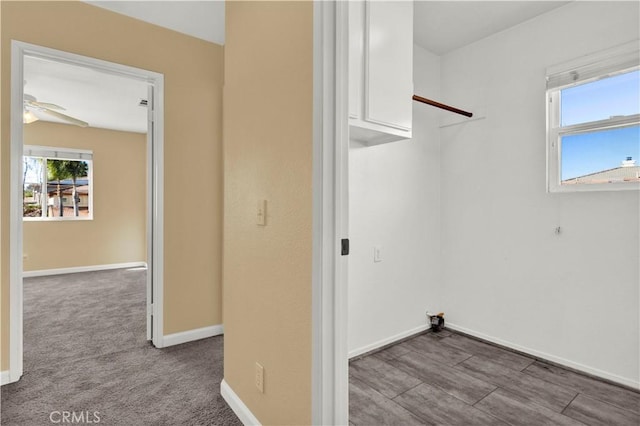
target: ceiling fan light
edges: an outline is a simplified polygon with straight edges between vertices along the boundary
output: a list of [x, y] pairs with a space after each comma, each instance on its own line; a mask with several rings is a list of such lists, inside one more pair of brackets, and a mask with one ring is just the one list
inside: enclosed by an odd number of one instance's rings
[[24, 111], [23, 116], [23, 123], [26, 124], [30, 124], [34, 122], [39, 120], [40, 119], [36, 116], [30, 111]]

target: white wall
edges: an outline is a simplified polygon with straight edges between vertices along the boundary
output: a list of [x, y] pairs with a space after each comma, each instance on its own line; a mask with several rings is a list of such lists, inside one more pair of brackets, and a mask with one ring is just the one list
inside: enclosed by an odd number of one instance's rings
[[[550, 194], [545, 191], [545, 67], [639, 38], [638, 2], [575, 2], [551, 12], [441, 57], [442, 98], [453, 105], [485, 112], [487, 119], [441, 129], [441, 197], [443, 302], [448, 324], [455, 325], [472, 333], [538, 354], [547, 358], [637, 387], [639, 382], [639, 245], [640, 193], [633, 191]], [[560, 236], [553, 232], [557, 226], [563, 227]]]
[[[352, 142], [349, 163], [349, 212], [351, 251], [349, 258], [349, 349], [351, 357], [426, 327], [426, 309], [437, 310], [441, 308], [440, 295], [440, 225], [439, 114], [436, 109], [422, 104], [413, 103], [413, 139], [368, 147]], [[439, 99], [439, 57], [414, 45], [414, 74], [415, 94]], [[382, 262], [373, 263], [373, 248], [378, 245], [382, 248]]]

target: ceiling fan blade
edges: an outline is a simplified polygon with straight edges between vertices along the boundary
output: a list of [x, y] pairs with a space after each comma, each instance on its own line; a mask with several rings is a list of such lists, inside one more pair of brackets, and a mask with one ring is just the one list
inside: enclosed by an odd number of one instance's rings
[[57, 110], [65, 110], [65, 108], [55, 104], [43, 102], [35, 101], [29, 101], [29, 102], [32, 106], [50, 109]]
[[89, 124], [86, 122], [55, 111], [47, 109], [42, 109], [41, 112], [45, 113], [65, 121], [71, 124], [82, 127], [88, 127]]

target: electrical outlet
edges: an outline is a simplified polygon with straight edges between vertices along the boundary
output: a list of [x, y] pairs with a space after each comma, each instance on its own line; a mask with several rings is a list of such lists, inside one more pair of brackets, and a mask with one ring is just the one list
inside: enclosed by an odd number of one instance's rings
[[264, 393], [264, 367], [260, 364], [256, 362], [255, 367], [255, 380], [256, 388], [262, 393]]
[[374, 246], [374, 262], [381, 262], [382, 260], [382, 255], [381, 250], [382, 252], [382, 247], [380, 246]]

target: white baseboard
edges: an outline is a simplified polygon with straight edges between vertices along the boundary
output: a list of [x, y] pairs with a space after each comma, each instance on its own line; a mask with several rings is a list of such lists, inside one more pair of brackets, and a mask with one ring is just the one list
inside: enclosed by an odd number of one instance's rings
[[45, 276], [67, 274], [83, 272], [88, 272], [105, 270], [130, 268], [147, 267], [146, 262], [130, 262], [128, 263], [123, 263], [87, 266], [78, 267], [60, 268], [44, 270], [25, 271], [21, 274], [25, 278]]
[[0, 372], [0, 385], [4, 385], [10, 383], [11, 383], [9, 370], [5, 370]]
[[215, 325], [176, 333], [163, 336], [162, 342], [163, 342], [162, 347], [172, 346], [189, 342], [211, 337], [223, 334], [223, 325]]
[[491, 336], [454, 324], [447, 322], [445, 326], [450, 329], [476, 337], [532, 356], [540, 359], [549, 361], [576, 370], [636, 389], [640, 389], [640, 382], [636, 381], [604, 371], [581, 364], [544, 352], [539, 351]]
[[258, 420], [244, 403], [223, 378], [220, 387], [221, 395], [239, 419], [245, 426], [252, 425], [260, 426], [261, 424]]
[[366, 353], [377, 349], [389, 344], [396, 342], [405, 338], [422, 332], [430, 329], [430, 324], [426, 324], [395, 335], [375, 342], [359, 348], [349, 351], [348, 355], [349, 359], [353, 358]]

